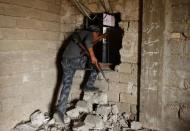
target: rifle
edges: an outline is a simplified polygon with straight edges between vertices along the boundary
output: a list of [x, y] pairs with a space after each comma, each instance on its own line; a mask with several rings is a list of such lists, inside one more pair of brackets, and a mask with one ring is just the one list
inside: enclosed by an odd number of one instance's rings
[[[89, 58], [90, 56], [90, 55], [88, 51], [84, 45], [83, 46], [82, 41], [79, 35], [77, 33], [78, 37], [79, 42], [78, 40], [78, 42], [75, 41], [84, 52]], [[105, 75], [105, 74], [102, 69], [98, 61], [97, 64], [95, 64], [96, 69], [101, 73], [107, 83], [108, 83], [109, 78], [108, 80]]]

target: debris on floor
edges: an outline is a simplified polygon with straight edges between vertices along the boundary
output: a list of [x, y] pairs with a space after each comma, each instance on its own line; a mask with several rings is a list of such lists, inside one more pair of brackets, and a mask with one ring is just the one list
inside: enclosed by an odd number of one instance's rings
[[56, 117], [52, 118], [47, 114], [49, 113], [43, 113], [39, 110], [37, 110], [33, 113], [31, 115], [29, 120], [25, 122], [22, 122], [18, 124], [14, 127], [13, 131], [130, 131], [139, 130], [143, 129], [142, 123], [135, 121], [134, 114], [130, 114], [125, 112], [121, 113], [120, 114], [116, 104], [108, 104], [107, 94], [104, 92], [96, 91], [94, 92], [85, 92], [83, 98], [83, 99], [78, 101], [73, 108], [67, 111], [65, 117], [64, 115], [64, 119], [63, 123], [62, 120], [58, 120]]

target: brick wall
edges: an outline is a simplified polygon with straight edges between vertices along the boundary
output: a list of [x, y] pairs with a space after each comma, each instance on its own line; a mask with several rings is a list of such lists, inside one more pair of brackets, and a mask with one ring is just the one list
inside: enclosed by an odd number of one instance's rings
[[[28, 118], [28, 117], [34, 110], [39, 109], [47, 112], [58, 81], [57, 76], [60, 74], [56, 64], [57, 60], [57, 54], [62, 44], [62, 41], [65, 40], [74, 29], [80, 27], [83, 22], [83, 17], [70, 0], [0, 0], [0, 61], [1, 59], [0, 68], [0, 129], [4, 131], [9, 130], [17, 123]], [[124, 46], [120, 51], [122, 63], [118, 66], [116, 71], [111, 71], [105, 72], [110, 81], [109, 88], [106, 82], [105, 82], [100, 75], [95, 85], [107, 91], [110, 103], [117, 103], [121, 111], [136, 113], [137, 97], [137, 68], [138, 60], [137, 62], [138, 32], [138, 0], [120, 0], [118, 1], [110, 0], [112, 8], [115, 12], [120, 12], [122, 20], [120, 23], [121, 28], [125, 30], [122, 45]], [[78, 98], [80, 94], [79, 86], [84, 76], [84, 71], [78, 71], [75, 75], [72, 90], [70, 96], [70, 100]], [[88, 1], [84, 1], [89, 8], [96, 12], [102, 12], [104, 11], [100, 4], [96, 4], [96, 0], [90, 0]]]
[[7, 131], [11, 129], [14, 125], [22, 120], [26, 120], [31, 113], [36, 109], [40, 109], [46, 112], [51, 101], [52, 93], [54, 89], [56, 81], [56, 76], [55, 59], [57, 51], [58, 46], [60, 42], [60, 16], [59, 18], [60, 10], [60, 0], [0, 0], [0, 69], [0, 130]]

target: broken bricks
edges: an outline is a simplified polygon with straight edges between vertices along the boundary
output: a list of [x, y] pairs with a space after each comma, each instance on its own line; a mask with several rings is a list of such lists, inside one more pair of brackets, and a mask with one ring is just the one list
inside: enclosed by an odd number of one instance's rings
[[[106, 130], [111, 131], [124, 131], [137, 130], [142, 129], [142, 124], [139, 122], [135, 122], [135, 115], [131, 113], [120, 113], [116, 104], [108, 104], [107, 94], [104, 92], [97, 91], [93, 92], [85, 92], [84, 95], [83, 100], [79, 100], [76, 104], [74, 108], [66, 112], [66, 114], [62, 123], [62, 124], [55, 119], [53, 118], [50, 120], [46, 121], [46, 116], [42, 112], [38, 110], [35, 112], [30, 116], [30, 120], [28, 123], [24, 123], [19, 125], [15, 127], [13, 131], [34, 131], [39, 130], [39, 126], [44, 128], [40, 128], [40, 131], [50, 130], [51, 131], [59, 131], [63, 130], [68, 131], [65, 129], [71, 129], [71, 127], [73, 131], [87, 131], [91, 130], [95, 131], [99, 130], [104, 131]], [[94, 104], [97, 104], [96, 108], [92, 108]], [[72, 127], [69, 126], [72, 125]]]

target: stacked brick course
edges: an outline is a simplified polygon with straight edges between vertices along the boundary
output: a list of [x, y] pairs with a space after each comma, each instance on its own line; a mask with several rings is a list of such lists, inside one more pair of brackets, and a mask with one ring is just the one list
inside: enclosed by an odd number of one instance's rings
[[59, 18], [60, 10], [60, 0], [32, 0], [0, 0], [0, 61], [1, 59], [0, 68], [0, 100], [1, 98], [0, 107], [0, 129], [4, 131], [9, 130], [20, 120], [25, 118], [30, 112], [38, 108], [47, 111], [52, 95], [56, 81], [56, 74], [55, 59], [57, 51], [58, 46], [60, 42], [60, 22]]

